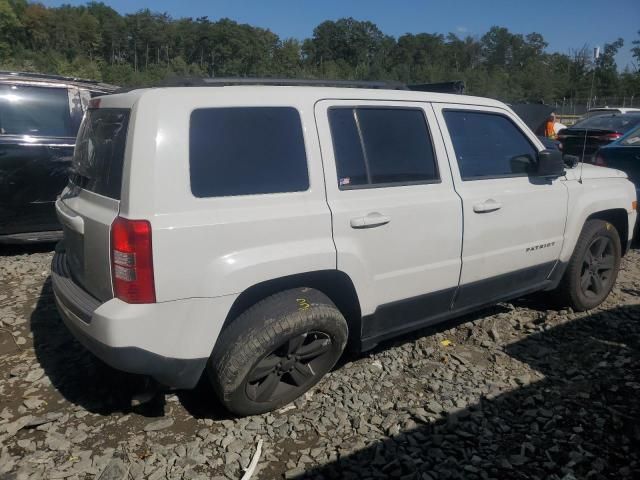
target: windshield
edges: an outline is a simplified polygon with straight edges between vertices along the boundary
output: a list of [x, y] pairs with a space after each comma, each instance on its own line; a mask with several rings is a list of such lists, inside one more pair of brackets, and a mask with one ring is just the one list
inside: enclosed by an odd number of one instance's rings
[[68, 92], [66, 88], [57, 88], [11, 85], [0, 85], [0, 135], [19, 135], [55, 137], [75, 137], [76, 130], [72, 123]]
[[630, 114], [611, 114], [607, 115], [601, 115], [589, 118], [576, 123], [572, 128], [585, 129], [611, 130], [617, 132], [624, 133], [628, 131], [639, 123], [640, 123], [640, 115]]
[[71, 181], [79, 187], [110, 198], [120, 199], [124, 156], [130, 111], [126, 109], [113, 109], [105, 108], [88, 110], [79, 130], [74, 153]]

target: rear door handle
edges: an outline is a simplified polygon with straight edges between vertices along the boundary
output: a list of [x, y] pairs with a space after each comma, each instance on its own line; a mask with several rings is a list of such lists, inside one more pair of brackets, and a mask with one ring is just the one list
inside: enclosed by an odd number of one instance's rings
[[502, 204], [492, 199], [489, 199], [484, 202], [477, 204], [473, 205], [473, 211], [476, 213], [487, 213], [499, 210], [502, 206]]
[[372, 228], [380, 226], [387, 224], [391, 221], [390, 217], [381, 214], [377, 212], [373, 212], [363, 217], [356, 217], [351, 219], [350, 222], [351, 227], [357, 229]]

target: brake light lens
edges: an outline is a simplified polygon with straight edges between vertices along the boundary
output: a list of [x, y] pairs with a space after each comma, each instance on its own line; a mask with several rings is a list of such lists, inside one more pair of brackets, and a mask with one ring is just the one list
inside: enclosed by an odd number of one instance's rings
[[595, 158], [594, 164], [599, 166], [603, 166], [603, 167], [607, 165], [605, 160], [603, 156], [601, 154], [597, 154]]
[[101, 100], [100, 98], [94, 98], [89, 101], [89, 103], [88, 108], [92, 109], [96, 109], [100, 108]]
[[622, 133], [621, 133], [615, 132], [617, 133], [610, 133], [603, 135], [599, 137], [601, 140], [612, 141], [614, 141], [622, 137]]
[[151, 229], [150, 223], [145, 220], [133, 220], [117, 217], [111, 227], [111, 262], [114, 293], [117, 298], [128, 303], [156, 303], [155, 291], [152, 252]]

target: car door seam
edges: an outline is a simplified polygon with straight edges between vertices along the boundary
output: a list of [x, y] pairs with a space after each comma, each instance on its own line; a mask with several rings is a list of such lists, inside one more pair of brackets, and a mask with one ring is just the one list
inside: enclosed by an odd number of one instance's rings
[[465, 228], [464, 206], [462, 197], [458, 191], [455, 184], [452, 168], [451, 161], [444, 137], [444, 132], [439, 120], [438, 115], [432, 102], [429, 103], [434, 114], [435, 120], [442, 140], [447, 163], [451, 177], [451, 184], [454, 192], [458, 197], [460, 201], [459, 204], [461, 215], [461, 232], [462, 236], [460, 244], [460, 265], [457, 286], [454, 292], [449, 309], [452, 310], [459, 294], [463, 268], [463, 263]]

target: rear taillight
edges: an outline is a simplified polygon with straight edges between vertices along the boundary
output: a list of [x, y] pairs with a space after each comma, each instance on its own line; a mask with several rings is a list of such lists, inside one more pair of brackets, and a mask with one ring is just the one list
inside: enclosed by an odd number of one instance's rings
[[622, 136], [622, 133], [614, 132], [616, 133], [610, 133], [600, 136], [599, 139], [609, 141], [614, 141], [618, 139]]
[[111, 263], [114, 293], [117, 298], [128, 303], [152, 303], [156, 302], [153, 267], [151, 233], [151, 224], [145, 220], [133, 220], [117, 217], [111, 227]]
[[89, 108], [92, 109], [96, 109], [100, 108], [101, 100], [100, 98], [94, 98], [89, 101]]

